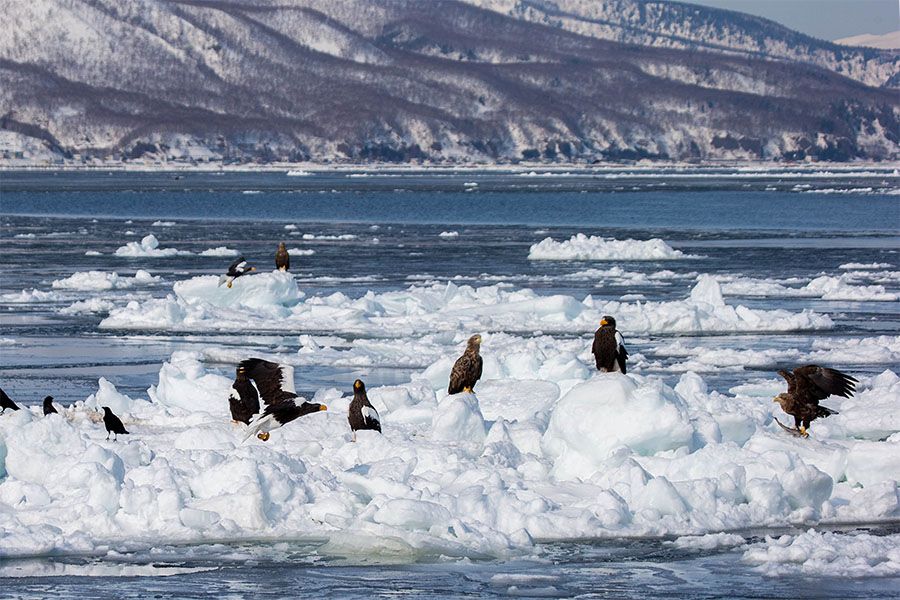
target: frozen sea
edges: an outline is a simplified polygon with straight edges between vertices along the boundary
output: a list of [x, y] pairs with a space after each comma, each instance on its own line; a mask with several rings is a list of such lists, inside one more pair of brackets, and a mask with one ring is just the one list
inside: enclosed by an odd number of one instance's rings
[[[594, 311], [614, 310], [632, 356], [631, 373], [684, 394], [698, 380], [705, 405], [766, 397], [740, 424], [718, 422], [717, 444], [754, 448], [783, 443], [771, 423], [771, 396], [779, 391], [775, 370], [817, 360], [850, 372], [890, 407], [897, 408], [894, 379], [900, 362], [900, 180], [892, 167], [838, 171], [634, 170], [517, 173], [500, 171], [266, 173], [3, 172], [0, 176], [0, 385], [19, 404], [36, 407], [50, 393], [78, 427], [101, 376], [129, 399], [151, 399], [181, 414], [184, 394], [164, 393], [165, 365], [191, 356], [192, 368], [214, 378], [231, 377], [236, 360], [255, 355], [284, 359], [296, 366], [298, 394], [331, 398], [356, 378], [389, 391], [441, 376], [471, 332], [487, 333], [483, 352], [501, 354], [481, 402], [489, 437], [506, 435], [502, 464], [526, 474], [512, 486], [541, 493], [547, 511], [565, 513], [565, 497], [541, 490], [552, 481], [587, 481], [583, 464], [537, 477], [534, 469], [558, 468], [535, 446], [529, 435], [545, 435], [553, 404], [587, 376]], [[750, 515], [727, 513], [718, 527], [699, 518], [701, 502], [679, 487], [685, 508], [639, 507], [617, 487], [630, 516], [611, 520], [592, 508], [604, 526], [579, 534], [578, 518], [526, 527], [527, 535], [496, 517], [468, 552], [430, 540], [410, 552], [335, 550], [327, 535], [334, 527], [353, 533], [372, 492], [319, 530], [285, 534], [292, 523], [232, 525], [193, 487], [202, 504], [182, 499], [181, 509], [221, 515], [220, 528], [137, 541], [92, 533], [73, 543], [53, 484], [24, 476], [21, 492], [13, 472], [0, 479], [0, 512], [33, 509], [35, 518], [0, 523], [0, 570], [4, 595], [120, 597], [272, 596], [554, 597], [827, 598], [900, 597], [900, 511], [882, 502], [872, 512], [848, 495], [877, 484], [897, 496], [898, 462], [880, 458], [898, 450], [893, 421], [872, 432], [839, 420], [837, 426], [812, 429], [841, 439], [842, 466], [826, 465], [791, 449], [833, 479], [834, 489], [805, 507], [803, 496], [785, 494], [782, 517], [763, 524]], [[237, 254], [259, 267], [266, 287], [246, 291], [238, 304], [222, 305], [204, 276], [218, 276]], [[548, 395], [527, 398], [538, 408], [494, 433], [506, 410], [492, 399], [504, 382], [530, 382], [529, 367]], [[433, 407], [416, 396], [400, 407], [386, 391], [380, 411], [405, 426], [401, 447], [431, 433]], [[646, 472], [677, 482], [686, 477], [661, 462], [679, 460], [678, 450], [631, 446]], [[291, 250], [293, 283], [269, 274], [279, 240]], [[46, 543], [30, 547], [43, 501], [57, 510]], [[881, 475], [852, 471], [858, 442], [875, 455]], [[860, 568], [842, 561], [844, 544], [859, 543], [875, 557]], [[367, 461], [336, 446], [346, 464], [328, 466], [328, 480]], [[804, 549], [804, 537], [839, 549], [823, 563]], [[711, 448], [713, 435], [696, 425], [690, 452]], [[740, 538], [678, 544], [676, 537], [708, 533]], [[567, 364], [553, 363], [557, 346], [570, 354]], [[656, 527], [641, 510], [656, 510], [664, 524]], [[778, 555], [779, 544], [791, 547], [793, 559]], [[115, 518], [140, 528], [131, 514]], [[405, 521], [390, 527], [421, 529]]]

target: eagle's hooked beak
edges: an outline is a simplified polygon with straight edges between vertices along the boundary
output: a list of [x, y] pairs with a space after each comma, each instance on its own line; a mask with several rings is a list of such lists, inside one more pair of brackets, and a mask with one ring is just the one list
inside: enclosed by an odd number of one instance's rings
[[327, 406], [325, 405], [320, 405], [320, 407], [319, 411], [327, 411]]
[[606, 319], [602, 319], [600, 322], [601, 327], [602, 326], [604, 326], [608, 325], [608, 321]]

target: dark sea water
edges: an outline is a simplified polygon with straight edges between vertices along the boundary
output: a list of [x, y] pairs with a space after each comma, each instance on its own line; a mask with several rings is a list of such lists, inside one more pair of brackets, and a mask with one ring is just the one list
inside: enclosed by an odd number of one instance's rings
[[[750, 177], [724, 170], [687, 180], [662, 174], [532, 177], [497, 172], [424, 174], [386, 173], [354, 177], [342, 172], [293, 178], [281, 173], [0, 173], [0, 295], [32, 289], [52, 292], [51, 283], [79, 271], [98, 270], [132, 274], [139, 268], [163, 277], [163, 283], [140, 290], [141, 298], [166, 296], [175, 280], [222, 272], [231, 258], [196, 256], [201, 250], [221, 246], [238, 249], [248, 260], [268, 267], [278, 241], [316, 251], [294, 260], [292, 270], [306, 295], [395, 290], [430, 280], [530, 288], [542, 293], [617, 299], [624, 294], [642, 294], [647, 301], [683, 299], [695, 283], [693, 277], [672, 278], [659, 285], [601, 285], [567, 276], [596, 264], [527, 260], [529, 246], [550, 235], [559, 241], [576, 233], [638, 239], [658, 238], [700, 259], [616, 264], [631, 271], [730, 274], [769, 280], [837, 273], [843, 263], [883, 263], [900, 270], [900, 196], [878, 192], [899, 187], [897, 174], [888, 169], [873, 176], [797, 178], [785, 173]], [[683, 552], [656, 540], [539, 544], [534, 557], [504, 561], [427, 561], [397, 564], [319, 557], [314, 546], [296, 545], [271, 551], [267, 544], [211, 553], [177, 548], [116, 557], [40, 559], [47, 570], [72, 565], [85, 573], [0, 580], [0, 596], [7, 597], [280, 597], [519, 597], [523, 596], [725, 598], [887, 598], [900, 596], [899, 579], [765, 578], [740, 562], [740, 551]], [[23, 404], [35, 404], [48, 392], [67, 405], [94, 392], [102, 375], [130, 396], [144, 396], [172, 351], [217, 345], [247, 351], [297, 352], [298, 336], [231, 332], [125, 332], [97, 328], [103, 314], [63, 315], [60, 309], [94, 294], [82, 292], [43, 302], [0, 302], [0, 339], [13, 340], [0, 345], [0, 386]], [[809, 348], [817, 341], [899, 334], [900, 310], [896, 302], [862, 302], [760, 297], [739, 299], [748, 308], [820, 311], [832, 316], [836, 328], [822, 332], [681, 336], [685, 344], [727, 348]], [[221, 567], [214, 570], [166, 577], [91, 575], [92, 564]], [[112, 256], [116, 248], [152, 232], [164, 247], [192, 251], [192, 256], [139, 259]], [[353, 368], [318, 365], [298, 374], [298, 392], [309, 393], [362, 374]], [[660, 339], [636, 338], [628, 348], [649, 358], [648, 370], [674, 383], [680, 374], [666, 371], [672, 359], [653, 354]], [[411, 369], [396, 365], [377, 365], [364, 371], [370, 386], [408, 381]], [[723, 392], [754, 377], [746, 371], [722, 370], [703, 375], [710, 386]], [[855, 364], [856, 373], [877, 373], [896, 364]], [[138, 290], [120, 290], [105, 295], [120, 304]], [[320, 236], [357, 236], [352, 239], [302, 239], [304, 233]], [[888, 292], [900, 292], [900, 280], [882, 282]], [[458, 239], [439, 238], [443, 231], [458, 231]], [[766, 375], [780, 365], [760, 368]]]

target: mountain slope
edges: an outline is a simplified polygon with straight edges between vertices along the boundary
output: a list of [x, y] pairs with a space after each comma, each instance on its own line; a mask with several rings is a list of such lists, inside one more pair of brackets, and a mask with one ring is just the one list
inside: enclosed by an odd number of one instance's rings
[[864, 48], [848, 48], [794, 31], [770, 20], [748, 14], [668, 0], [486, 0], [465, 0], [473, 5], [533, 22], [549, 25], [594, 38], [646, 46], [712, 51], [745, 56], [805, 63], [827, 69], [874, 87], [900, 86], [900, 80], [891, 78], [900, 70], [900, 53]]
[[898, 157], [900, 112], [895, 92], [876, 89], [812, 65], [728, 53], [622, 44], [460, 2], [381, 0], [307, 1], [295, 3], [186, 0], [124, 4], [114, 0], [7, 1], [1, 4], [10, 26], [0, 33], [0, 153], [26, 158], [71, 156], [126, 159], [388, 161], [596, 160], [650, 158], [834, 159]]

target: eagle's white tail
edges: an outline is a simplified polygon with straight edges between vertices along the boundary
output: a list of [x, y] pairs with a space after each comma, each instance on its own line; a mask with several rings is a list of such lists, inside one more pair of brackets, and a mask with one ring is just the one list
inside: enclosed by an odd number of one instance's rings
[[248, 429], [247, 433], [242, 441], [242, 443], [261, 432], [266, 425], [274, 420], [274, 415], [270, 414], [262, 417], [251, 423]]
[[218, 282], [218, 287], [220, 287], [230, 278], [226, 275], [221, 275]]

